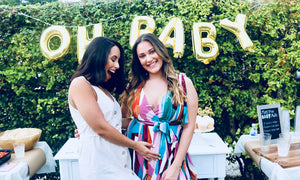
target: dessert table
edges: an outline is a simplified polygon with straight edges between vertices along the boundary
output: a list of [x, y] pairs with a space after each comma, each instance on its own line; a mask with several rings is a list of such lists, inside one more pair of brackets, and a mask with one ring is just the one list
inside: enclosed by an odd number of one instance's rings
[[220, 180], [225, 179], [226, 173], [226, 156], [230, 151], [226, 144], [222, 140], [217, 133], [211, 132], [213, 133], [199, 133], [195, 132], [194, 134], [188, 151], [191, 157], [194, 167], [198, 179], [206, 178], [207, 179], [212, 179], [216, 178]]
[[[51, 149], [47, 143], [43, 141], [38, 141], [35, 145], [31, 150], [26, 151], [24, 157], [22, 158], [16, 158], [14, 153], [11, 154], [11, 156], [10, 160], [0, 166], [0, 179], [3, 180], [28, 180], [35, 174], [50, 173], [55, 172], [55, 168], [56, 164]], [[5, 165], [11, 165], [12, 169], [4, 170], [3, 166], [7, 166]]]
[[[192, 139], [191, 144], [187, 152], [189, 152], [194, 166], [193, 169], [196, 172], [198, 179], [205, 178], [212, 178], [225, 179], [226, 173], [226, 155], [230, 152], [227, 146], [218, 135], [217, 133], [199, 133], [195, 132]], [[55, 156], [54, 159], [59, 161], [60, 175], [61, 180], [80, 180], [77, 148], [79, 141], [77, 138], [69, 138], [67, 142], [66, 142]]]
[[[300, 179], [300, 166], [299, 166], [284, 168], [276, 162], [274, 162], [270, 160], [269, 159], [259, 155], [255, 152], [252, 150], [260, 147], [259, 138], [259, 134], [258, 136], [242, 135], [239, 139], [235, 147], [234, 152], [237, 156], [239, 156], [243, 153], [245, 153], [249, 155], [265, 175], [271, 180], [285, 180], [290, 179], [288, 180]], [[292, 139], [291, 143], [299, 143], [300, 141], [300, 137], [295, 135], [294, 133], [290, 133], [292, 134]], [[277, 145], [273, 144], [272, 147]]]

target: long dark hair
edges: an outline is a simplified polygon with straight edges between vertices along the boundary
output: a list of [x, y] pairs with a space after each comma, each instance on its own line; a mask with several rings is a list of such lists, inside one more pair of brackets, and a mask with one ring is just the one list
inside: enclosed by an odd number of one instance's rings
[[[96, 86], [100, 86], [110, 91], [116, 90], [117, 93], [121, 93], [124, 89], [125, 85], [124, 70], [124, 52], [122, 46], [116, 41], [106, 37], [96, 37], [88, 46], [83, 56], [82, 60], [77, 69], [71, 78], [71, 82], [75, 78], [80, 76], [84, 76], [91, 84]], [[105, 82], [106, 78], [106, 74], [105, 67], [110, 51], [113, 46], [117, 46], [120, 51], [119, 68], [111, 77], [107, 82]]]

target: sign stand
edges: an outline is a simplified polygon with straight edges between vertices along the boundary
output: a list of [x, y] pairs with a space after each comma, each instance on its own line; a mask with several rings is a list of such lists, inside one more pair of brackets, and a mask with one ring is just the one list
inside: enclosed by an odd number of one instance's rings
[[296, 109], [294, 127], [294, 132], [298, 134], [296, 135], [300, 135], [300, 106], [297, 106]]
[[259, 121], [260, 129], [260, 134], [266, 133], [270, 133], [272, 135], [271, 140], [272, 138], [271, 143], [274, 144], [275, 144], [277, 139], [279, 138], [279, 134], [284, 131], [282, 131], [282, 124], [281, 111], [280, 104], [273, 104], [269, 105], [261, 105], [257, 106], [258, 117]]

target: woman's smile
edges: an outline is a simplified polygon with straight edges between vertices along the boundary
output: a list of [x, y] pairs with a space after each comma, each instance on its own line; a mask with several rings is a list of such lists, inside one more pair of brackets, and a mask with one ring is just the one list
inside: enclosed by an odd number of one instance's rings
[[148, 71], [150, 75], [151, 74], [154, 74], [161, 71], [161, 68], [163, 64], [163, 60], [162, 59], [155, 50], [153, 46], [150, 42], [146, 41], [142, 41], [137, 47], [137, 52], [140, 62], [144, 69]]
[[120, 51], [118, 47], [117, 46], [113, 46], [110, 51], [105, 68], [107, 76], [107, 77], [106, 81], [110, 79], [112, 75], [113, 74], [114, 74], [119, 67], [119, 61], [118, 63], [120, 56]]

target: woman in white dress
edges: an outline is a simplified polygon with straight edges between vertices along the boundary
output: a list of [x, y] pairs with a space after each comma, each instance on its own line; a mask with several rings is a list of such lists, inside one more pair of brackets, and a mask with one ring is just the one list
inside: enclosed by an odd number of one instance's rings
[[79, 155], [79, 163], [80, 175], [82, 180], [106, 180], [113, 179], [132, 180], [139, 179], [131, 169], [130, 164], [130, 157], [128, 153], [128, 147], [140, 153], [146, 159], [159, 159], [159, 154], [155, 153], [151, 151], [152, 145], [146, 142], [142, 142], [134, 141], [128, 138], [121, 133], [122, 122], [121, 109], [119, 104], [115, 98], [111, 95], [112, 91], [119, 93], [124, 90], [123, 55], [123, 49], [119, 43], [111, 39], [104, 37], [96, 37], [89, 45], [86, 50], [81, 63], [72, 77], [69, 89], [69, 95], [68, 99], [70, 112], [80, 135], [78, 151]]

